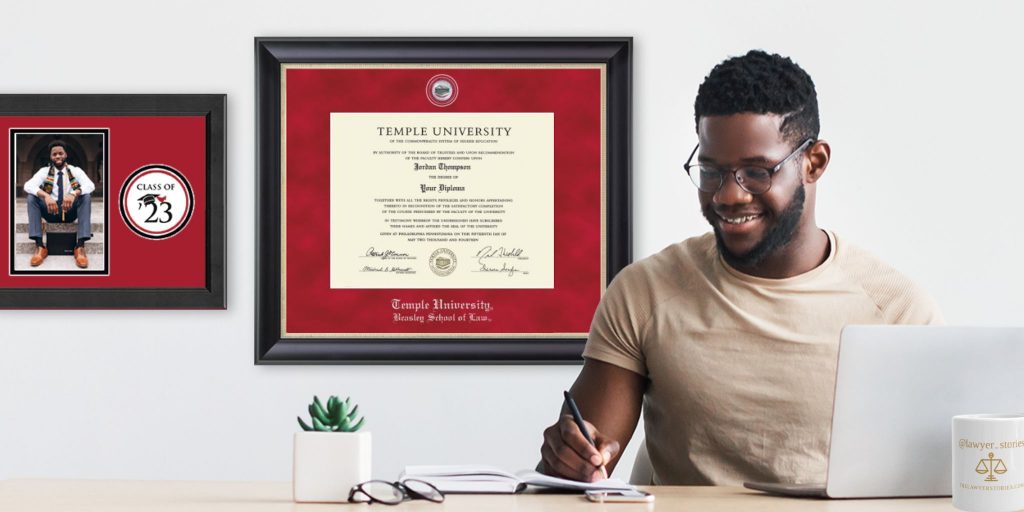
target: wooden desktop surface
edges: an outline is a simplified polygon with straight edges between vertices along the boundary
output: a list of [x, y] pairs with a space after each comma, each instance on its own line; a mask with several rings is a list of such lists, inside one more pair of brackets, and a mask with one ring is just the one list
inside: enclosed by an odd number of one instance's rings
[[[366, 505], [334, 504], [296, 504], [291, 501], [291, 485], [286, 482], [183, 482], [157, 481], [48, 480], [0, 480], [0, 511], [37, 512], [147, 511], [272, 512], [286, 511], [297, 512], [368, 510]], [[437, 504], [421, 501], [409, 501], [397, 507], [373, 505], [375, 511], [496, 512], [574, 511], [597, 512], [627, 512], [657, 510], [706, 512], [751, 510], [761, 512], [784, 511], [826, 511], [830, 512], [879, 511], [954, 511], [949, 498], [882, 500], [829, 500], [782, 498], [734, 487], [695, 487], [658, 486], [644, 488], [656, 495], [655, 503], [602, 504], [590, 503], [580, 494], [461, 495], [449, 495], [445, 503]]]

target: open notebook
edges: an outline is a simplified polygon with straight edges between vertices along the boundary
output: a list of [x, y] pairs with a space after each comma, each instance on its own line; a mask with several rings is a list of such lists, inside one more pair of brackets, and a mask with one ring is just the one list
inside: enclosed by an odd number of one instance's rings
[[550, 488], [573, 490], [630, 490], [634, 487], [618, 479], [603, 480], [591, 483], [569, 480], [545, 475], [532, 470], [519, 471], [513, 474], [495, 467], [482, 465], [422, 465], [420, 466], [407, 466], [400, 476], [400, 479], [412, 478], [422, 480], [432, 484], [444, 493], [515, 493], [524, 490], [528, 485]]

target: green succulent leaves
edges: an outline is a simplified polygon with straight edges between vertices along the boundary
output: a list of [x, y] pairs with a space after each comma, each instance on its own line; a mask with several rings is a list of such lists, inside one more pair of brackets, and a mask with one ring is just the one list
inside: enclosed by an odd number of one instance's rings
[[296, 418], [304, 431], [337, 432], [356, 432], [364, 425], [365, 418], [361, 417], [356, 421], [358, 405], [351, 405], [349, 397], [342, 401], [336, 396], [332, 395], [327, 401], [327, 405], [325, 408], [318, 397], [314, 396], [313, 402], [309, 405], [308, 409], [312, 423], [312, 427], [300, 417]]

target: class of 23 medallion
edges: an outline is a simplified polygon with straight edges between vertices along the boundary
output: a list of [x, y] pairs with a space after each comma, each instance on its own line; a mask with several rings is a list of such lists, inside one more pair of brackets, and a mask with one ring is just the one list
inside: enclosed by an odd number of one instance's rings
[[127, 179], [119, 192], [119, 207], [121, 216], [127, 226], [135, 233], [144, 238], [155, 240], [163, 240], [173, 237], [184, 229], [191, 219], [194, 207], [194, 196], [191, 186], [182, 173], [167, 165], [155, 164], [145, 166], [135, 170]]

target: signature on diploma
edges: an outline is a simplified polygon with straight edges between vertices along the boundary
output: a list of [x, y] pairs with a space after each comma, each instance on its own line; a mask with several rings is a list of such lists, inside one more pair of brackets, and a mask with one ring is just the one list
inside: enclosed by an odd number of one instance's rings
[[512, 248], [485, 246], [476, 253], [476, 258], [481, 262], [486, 259], [514, 259], [525, 260], [529, 258], [524, 255], [524, 250], [520, 248]]
[[408, 274], [413, 274], [416, 272], [410, 267], [381, 266], [364, 266], [359, 272], [374, 272], [385, 273]]
[[498, 273], [506, 273], [509, 277], [513, 277], [517, 274], [529, 275], [529, 271], [519, 269], [513, 265], [503, 262], [499, 268], [496, 263], [490, 264], [489, 260], [499, 260], [503, 259], [522, 260], [530, 259], [526, 256], [525, 257], [523, 248], [513, 248], [499, 247], [495, 248], [489, 245], [482, 248], [476, 253], [476, 257], [479, 264], [479, 272]]
[[530, 271], [519, 269], [513, 265], [509, 265], [506, 263], [502, 263], [501, 267], [491, 266], [486, 263], [481, 261], [480, 264], [479, 272], [494, 273], [505, 273], [509, 277], [513, 277], [517, 274], [528, 275]]
[[369, 257], [383, 259], [414, 259], [408, 253], [398, 252], [388, 249], [378, 250], [372, 246], [365, 251], [364, 257]]

